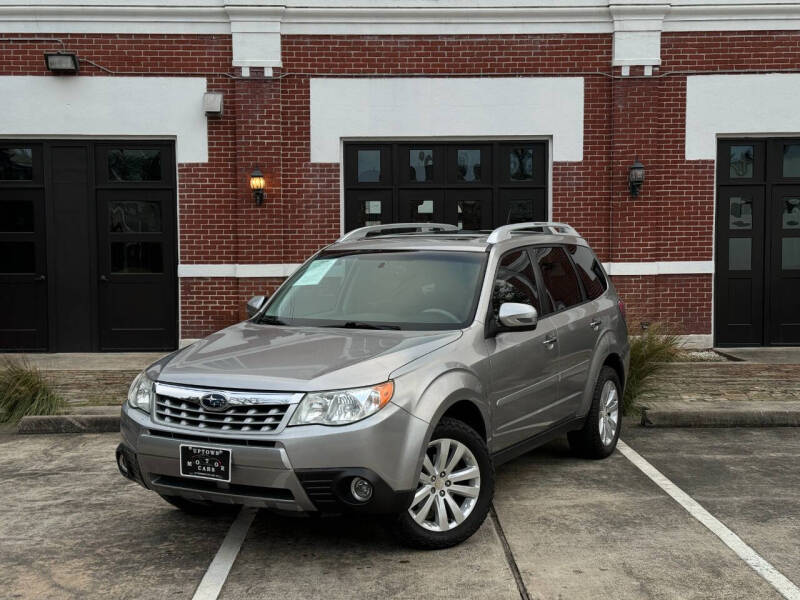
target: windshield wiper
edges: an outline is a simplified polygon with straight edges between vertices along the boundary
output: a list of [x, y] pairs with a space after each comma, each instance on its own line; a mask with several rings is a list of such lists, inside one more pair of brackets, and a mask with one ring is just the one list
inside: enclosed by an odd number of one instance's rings
[[258, 322], [259, 324], [280, 325], [286, 325], [286, 323], [274, 316], [268, 315], [263, 315]]
[[365, 322], [353, 321], [348, 321], [342, 324], [332, 325], [327, 325], [324, 327], [333, 327], [346, 328], [359, 329], [382, 330], [400, 330], [400, 326], [390, 325], [377, 325]]

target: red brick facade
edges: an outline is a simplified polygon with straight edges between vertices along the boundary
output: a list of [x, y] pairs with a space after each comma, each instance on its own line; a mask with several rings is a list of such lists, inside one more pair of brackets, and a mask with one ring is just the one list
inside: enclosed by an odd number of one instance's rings
[[[686, 72], [721, 72], [794, 68], [800, 55], [800, 34], [783, 32], [662, 33], [662, 65], [649, 77], [642, 76], [642, 67], [633, 67], [629, 78], [612, 66], [612, 34], [564, 34], [468, 36], [372, 36], [282, 35], [282, 67], [266, 78], [260, 69], [252, 69], [249, 78], [236, 78], [240, 71], [232, 68], [231, 37], [223, 35], [53, 35], [83, 59], [80, 75], [201, 75], [207, 77], [208, 90], [224, 92], [225, 114], [208, 120], [209, 160], [204, 164], [178, 164], [180, 264], [296, 264], [341, 233], [340, 164], [310, 163], [309, 78], [331, 76], [580, 76], [584, 78], [583, 161], [553, 163], [550, 200], [555, 220], [572, 223], [591, 243], [604, 262], [712, 261], [714, 198], [714, 160], [687, 161], [684, 157]], [[711, 333], [711, 274], [655, 276], [618, 276], [614, 278], [631, 314], [642, 320], [669, 320], [684, 333]], [[199, 337], [242, 318], [245, 299], [254, 294], [273, 291], [281, 280], [225, 277], [181, 278], [181, 338]], [[49, 75], [42, 61], [43, 51], [60, 49], [57, 42], [0, 42], [0, 75]], [[637, 158], [647, 166], [646, 181], [639, 198], [630, 198], [627, 182], [628, 166]], [[248, 186], [248, 173], [257, 165], [268, 179], [264, 206], [255, 208]]]

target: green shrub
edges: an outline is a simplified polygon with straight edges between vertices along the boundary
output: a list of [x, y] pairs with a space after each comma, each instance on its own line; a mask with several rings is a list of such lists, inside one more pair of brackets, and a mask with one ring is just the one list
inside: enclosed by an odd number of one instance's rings
[[664, 363], [672, 362], [677, 359], [680, 353], [677, 335], [671, 333], [665, 324], [653, 323], [638, 336], [630, 336], [630, 365], [622, 405], [623, 414], [630, 414], [637, 398], [647, 388], [647, 380], [662, 368]]
[[26, 362], [5, 358], [0, 363], [0, 423], [17, 423], [23, 416], [32, 415], [51, 415], [65, 412], [66, 402], [52, 390], [40, 371]]

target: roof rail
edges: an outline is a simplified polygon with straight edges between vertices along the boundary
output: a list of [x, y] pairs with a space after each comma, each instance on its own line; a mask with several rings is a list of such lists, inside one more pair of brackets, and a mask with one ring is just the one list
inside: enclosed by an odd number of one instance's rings
[[361, 240], [370, 237], [381, 235], [381, 232], [385, 232], [384, 235], [390, 235], [396, 233], [420, 233], [429, 232], [434, 233], [448, 231], [458, 231], [458, 227], [450, 224], [436, 223], [395, 223], [362, 227], [351, 231], [339, 238], [336, 242], [352, 241]]
[[[550, 229], [551, 233], [556, 234], [565, 234], [580, 237], [580, 235], [574, 228], [567, 224], [555, 222], [526, 222], [501, 226], [493, 231], [487, 238], [487, 243], [494, 244], [510, 239], [513, 232], [518, 231], [524, 231], [534, 229]], [[529, 233], [542, 233], [537, 231], [532, 231]]]

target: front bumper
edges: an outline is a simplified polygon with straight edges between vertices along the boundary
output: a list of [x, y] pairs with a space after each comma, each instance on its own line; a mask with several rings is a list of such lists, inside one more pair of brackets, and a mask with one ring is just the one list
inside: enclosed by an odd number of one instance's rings
[[[307, 426], [286, 428], [279, 433], [266, 435], [224, 434], [176, 428], [154, 422], [149, 415], [127, 406], [123, 407], [121, 423], [122, 442], [117, 451], [120, 470], [125, 476], [160, 494], [179, 496], [189, 499], [239, 504], [296, 512], [347, 512], [390, 513], [402, 511], [410, 503], [416, 484], [418, 464], [429, 424], [391, 403], [377, 414], [360, 422], [341, 427]], [[180, 473], [179, 448], [181, 443], [196, 443], [231, 449], [231, 483], [182, 477]], [[373, 497], [366, 503], [356, 502], [349, 493], [352, 477], [362, 477], [373, 483]]]

